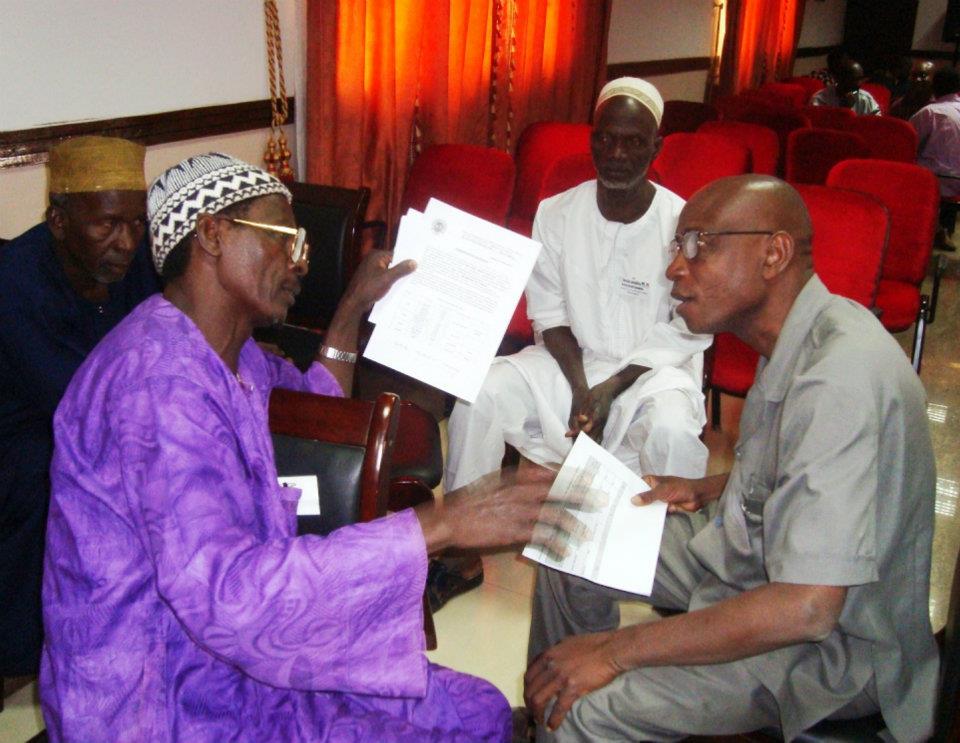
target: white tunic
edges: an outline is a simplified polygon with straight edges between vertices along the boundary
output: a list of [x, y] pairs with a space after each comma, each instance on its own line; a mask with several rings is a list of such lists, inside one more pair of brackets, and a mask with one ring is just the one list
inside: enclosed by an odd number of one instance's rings
[[633, 363], [652, 369], [616, 399], [604, 431], [604, 447], [612, 451], [619, 446], [641, 404], [653, 394], [676, 389], [688, 395], [703, 424], [701, 383], [703, 351], [710, 345], [711, 337], [689, 333], [682, 319], [673, 312], [676, 303], [669, 296], [672, 284], [664, 275], [669, 261], [667, 246], [674, 235], [683, 199], [658, 185], [651, 206], [641, 218], [629, 224], [607, 221], [598, 210], [596, 181], [589, 181], [540, 203], [532, 236], [544, 245], [526, 289], [528, 312], [534, 327], [537, 345], [496, 361], [514, 366], [528, 383], [535, 398], [541, 429], [520, 451], [537, 461], [562, 461], [572, 442], [565, 436], [569, 415], [569, 388], [541, 340], [543, 330], [568, 325], [582, 348], [588, 384], [595, 385]]

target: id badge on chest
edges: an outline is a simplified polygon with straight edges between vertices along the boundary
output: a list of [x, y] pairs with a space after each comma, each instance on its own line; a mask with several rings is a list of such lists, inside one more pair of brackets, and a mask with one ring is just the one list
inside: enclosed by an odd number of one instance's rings
[[621, 296], [630, 298], [637, 297], [644, 297], [648, 296], [650, 288], [649, 282], [638, 278], [622, 277], [620, 281], [620, 292]]

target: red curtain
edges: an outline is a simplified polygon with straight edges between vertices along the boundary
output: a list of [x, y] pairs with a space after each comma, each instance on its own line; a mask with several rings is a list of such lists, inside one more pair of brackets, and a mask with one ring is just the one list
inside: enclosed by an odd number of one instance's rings
[[720, 93], [726, 95], [732, 94], [783, 78], [791, 76], [806, 0], [727, 0], [726, 27], [720, 73]]
[[594, 97], [604, 78], [610, 0], [308, 0], [306, 123], [307, 181], [350, 187], [369, 186], [372, 192], [368, 215], [394, 224], [405, 178], [416, 151], [433, 143], [464, 143], [497, 146], [510, 152], [523, 126], [534, 120], [588, 121]]

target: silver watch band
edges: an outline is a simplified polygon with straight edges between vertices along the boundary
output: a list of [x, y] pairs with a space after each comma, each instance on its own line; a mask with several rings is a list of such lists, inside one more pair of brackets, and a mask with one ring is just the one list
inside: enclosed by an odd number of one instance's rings
[[356, 363], [357, 359], [357, 353], [343, 351], [333, 347], [324, 344], [320, 351], [320, 356], [331, 360], [348, 363]]

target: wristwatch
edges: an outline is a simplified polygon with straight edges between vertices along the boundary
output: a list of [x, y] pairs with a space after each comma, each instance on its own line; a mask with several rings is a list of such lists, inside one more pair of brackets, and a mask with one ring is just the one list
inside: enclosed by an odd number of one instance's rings
[[324, 358], [345, 363], [356, 363], [357, 359], [357, 353], [353, 352], [347, 352], [324, 344], [321, 348], [319, 355]]

